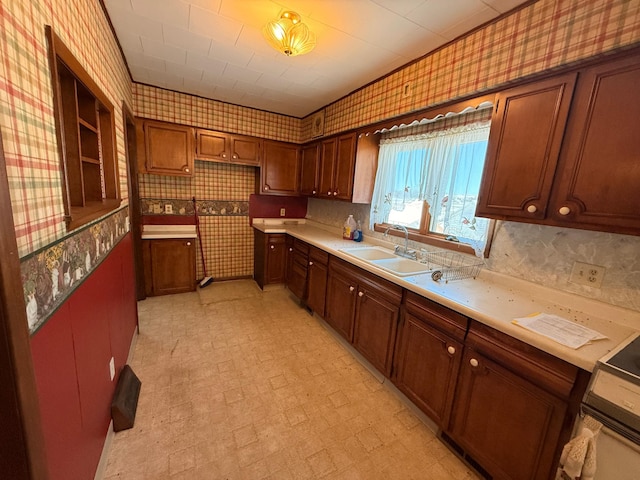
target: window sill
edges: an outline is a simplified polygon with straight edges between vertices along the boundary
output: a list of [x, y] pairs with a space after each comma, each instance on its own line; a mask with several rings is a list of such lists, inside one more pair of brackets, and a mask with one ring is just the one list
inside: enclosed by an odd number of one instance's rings
[[86, 224], [119, 208], [122, 199], [106, 199], [101, 201], [86, 202], [86, 205], [82, 207], [71, 207], [70, 211], [70, 215], [66, 217], [67, 231], [72, 231]]
[[[467, 254], [475, 255], [475, 251], [469, 244], [446, 240], [442, 236], [431, 234], [424, 234], [413, 231], [409, 231], [408, 238], [410, 240], [445, 249]], [[392, 228], [388, 230], [388, 234], [397, 237], [404, 238], [405, 236], [404, 232]], [[383, 224], [374, 224], [374, 231], [384, 233], [389, 225]], [[492, 235], [490, 235], [483, 257], [488, 258], [490, 249]], [[490, 227], [490, 232], [493, 232], [493, 226]]]

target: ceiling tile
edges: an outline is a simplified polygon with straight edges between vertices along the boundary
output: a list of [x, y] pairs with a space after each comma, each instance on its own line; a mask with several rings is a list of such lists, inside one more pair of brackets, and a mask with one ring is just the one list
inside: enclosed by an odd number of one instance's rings
[[488, 21], [495, 17], [496, 13], [491, 7], [486, 7], [478, 12], [477, 12], [471, 17], [464, 19], [458, 23], [441, 32], [443, 36], [451, 40], [473, 29], [478, 23], [478, 22], [483, 23]]
[[423, 4], [427, 0], [404, 0], [400, 1], [396, 0], [372, 0], [373, 2], [386, 9], [392, 12], [401, 16], [406, 17], [409, 13], [413, 11]]
[[259, 78], [261, 76], [261, 72], [260, 72], [243, 67], [231, 64], [228, 64], [222, 76], [233, 78], [247, 82], [251, 82], [255, 83]]
[[190, 67], [202, 70], [206, 70], [212, 74], [218, 75], [222, 75], [227, 65], [227, 62], [217, 60], [209, 57], [198, 55], [188, 51], [187, 54], [186, 65]]
[[188, 78], [198, 80], [202, 80], [203, 76], [203, 70], [195, 68], [185, 65], [175, 64], [169, 61], [165, 61], [166, 67], [166, 72], [179, 72], [179, 75], [184, 78]]
[[186, 64], [186, 50], [149, 39], [145, 38], [141, 38], [144, 54], [163, 59], [178, 64]]
[[119, 39], [121, 34], [125, 34], [134, 31], [137, 35], [146, 37], [158, 41], [163, 41], [162, 28], [162, 24], [158, 21], [152, 20], [141, 15], [136, 14], [129, 9], [117, 8], [113, 7], [110, 11], [110, 17]]
[[189, 5], [175, 0], [165, 0], [161, 1], [153, 0], [131, 0], [133, 6], [133, 10], [136, 14], [156, 21], [169, 23], [182, 28], [188, 28], [189, 22]]
[[209, 54], [210, 58], [240, 66], [247, 66], [251, 60], [254, 54], [253, 50], [231, 44], [226, 44], [222, 42], [218, 42], [213, 40]]
[[218, 15], [212, 11], [200, 8], [192, 4], [191, 9], [191, 13], [189, 21], [189, 30], [197, 34], [233, 45], [238, 37], [242, 28], [242, 23], [232, 19]]
[[140, 52], [126, 52], [127, 58], [128, 63], [130, 67], [133, 65], [146, 68], [153, 70], [167, 71], [166, 70], [165, 60], [145, 55]]
[[217, 86], [225, 88], [231, 90], [237, 81], [237, 79], [230, 77], [226, 77], [222, 75], [213, 74], [207, 71], [204, 72], [203, 82], [209, 85]]
[[490, 6], [494, 9], [501, 13], [504, 13], [508, 11], [513, 9], [524, 2], [520, 0], [483, 0], [484, 3]]
[[211, 38], [205, 37], [174, 26], [165, 24], [163, 25], [164, 43], [175, 46], [197, 54], [208, 55], [212, 42]]

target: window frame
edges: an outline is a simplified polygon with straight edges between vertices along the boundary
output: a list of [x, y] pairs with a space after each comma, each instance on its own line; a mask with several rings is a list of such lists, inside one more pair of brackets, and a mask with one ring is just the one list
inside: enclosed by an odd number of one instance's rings
[[[65, 223], [68, 232], [120, 208], [121, 200], [115, 128], [115, 110], [113, 105], [93, 79], [49, 25], [45, 25], [45, 32], [48, 43], [48, 56], [53, 94], [55, 123], [61, 174]], [[61, 75], [71, 75], [76, 83], [91, 96], [95, 99], [96, 128], [97, 141], [100, 190], [101, 200], [93, 198], [96, 194], [85, 194], [83, 174], [73, 173], [71, 169], [82, 169], [81, 125], [88, 128], [79, 111], [77, 98], [79, 89], [76, 88], [75, 110], [64, 104]], [[69, 127], [69, 119], [72, 114], [78, 118], [78, 131], [72, 132]], [[80, 161], [80, 165], [72, 163]], [[61, 73], [60, 68], [66, 69]]]

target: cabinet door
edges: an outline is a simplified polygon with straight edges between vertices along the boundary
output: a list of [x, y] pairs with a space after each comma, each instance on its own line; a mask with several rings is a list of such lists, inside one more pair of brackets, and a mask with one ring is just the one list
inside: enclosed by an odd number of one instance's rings
[[321, 142], [320, 159], [319, 196], [326, 198], [333, 198], [334, 194], [334, 166], [336, 158], [337, 148], [337, 142], [335, 138]]
[[557, 164], [576, 75], [574, 73], [503, 91], [497, 95], [495, 110], [492, 120], [487, 153], [476, 212], [476, 216], [522, 220], [544, 219]]
[[260, 166], [261, 148], [262, 141], [257, 138], [245, 136], [231, 135], [229, 138], [230, 159], [231, 163], [253, 166]]
[[261, 171], [261, 193], [267, 194], [284, 195], [297, 195], [299, 192], [299, 150], [297, 145], [282, 142], [264, 141], [264, 156]]
[[407, 312], [400, 333], [398, 350], [396, 355], [395, 382], [399, 389], [405, 393], [418, 407], [441, 426], [447, 425], [455, 388], [457, 376], [462, 356], [462, 344], [434, 328], [424, 321]]
[[153, 295], [171, 294], [194, 291], [196, 286], [195, 271], [195, 240], [189, 239], [164, 239], [162, 240], [150, 240], [150, 250], [152, 286]]
[[287, 256], [286, 250], [285, 235], [283, 234], [269, 234], [267, 237], [267, 244], [265, 272], [265, 284], [284, 283], [285, 271]]
[[355, 164], [356, 142], [356, 133], [340, 136], [337, 140], [337, 148], [336, 163], [334, 169], [334, 198], [345, 200], [351, 200], [353, 191], [353, 187]]
[[301, 153], [301, 173], [300, 192], [302, 195], [315, 196], [318, 194], [320, 158], [320, 144], [315, 143], [302, 148]]
[[266, 280], [267, 258], [267, 254], [266, 250], [268, 249], [267, 236], [266, 234], [254, 228], [254, 271], [253, 278], [262, 290], [265, 285]]
[[227, 135], [223, 133], [206, 130], [196, 130], [196, 158], [204, 160], [209, 160], [228, 163], [230, 157], [227, 146]]
[[575, 225], [600, 226], [603, 230], [624, 233], [640, 234], [640, 203], [638, 199], [640, 188], [640, 136], [638, 126], [640, 115], [640, 97], [638, 90], [640, 83], [640, 55], [627, 58], [592, 67], [581, 73], [577, 86], [564, 144], [557, 182], [554, 186], [553, 207], [549, 213], [558, 222], [569, 222]]
[[192, 128], [180, 125], [154, 121], [144, 121], [146, 171], [153, 174], [179, 176], [192, 176], [194, 161], [193, 136]]
[[397, 326], [400, 306], [400, 302], [394, 303], [387, 300], [380, 293], [365, 286], [359, 286], [357, 293], [357, 299], [354, 329], [353, 343], [356, 349], [380, 371], [388, 377], [391, 372], [392, 357], [395, 344]]
[[355, 279], [344, 275], [330, 269], [328, 274], [325, 319], [330, 325], [348, 341], [352, 343], [353, 335], [353, 323], [356, 301], [356, 291], [357, 285]]
[[471, 349], [465, 349], [451, 418], [450, 435], [457, 442], [496, 479], [516, 479], [520, 480], [549, 479], [555, 466], [555, 452], [567, 408], [564, 402], [531, 383], [526, 381]]
[[289, 289], [298, 299], [302, 300], [306, 297], [307, 277], [307, 256], [295, 250], [291, 253], [288, 254], [293, 257], [293, 259], [290, 264], [291, 266], [289, 275], [287, 279], [287, 285]]
[[328, 272], [327, 268], [328, 256], [326, 252], [313, 248], [310, 253], [309, 260], [307, 294], [307, 306], [322, 318], [325, 318], [325, 303], [327, 287], [327, 276]]

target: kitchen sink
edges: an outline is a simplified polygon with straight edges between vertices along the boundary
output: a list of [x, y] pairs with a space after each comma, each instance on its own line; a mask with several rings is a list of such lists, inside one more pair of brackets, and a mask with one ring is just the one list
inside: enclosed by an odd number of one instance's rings
[[407, 276], [421, 274], [430, 272], [431, 270], [428, 266], [417, 261], [395, 255], [392, 251], [379, 247], [357, 247], [355, 248], [346, 248], [340, 249], [342, 252], [371, 264], [397, 276]]
[[367, 261], [385, 259], [393, 259], [398, 257], [391, 251], [380, 247], [374, 247], [365, 247], [347, 248], [339, 249], [343, 252], [360, 259]]

